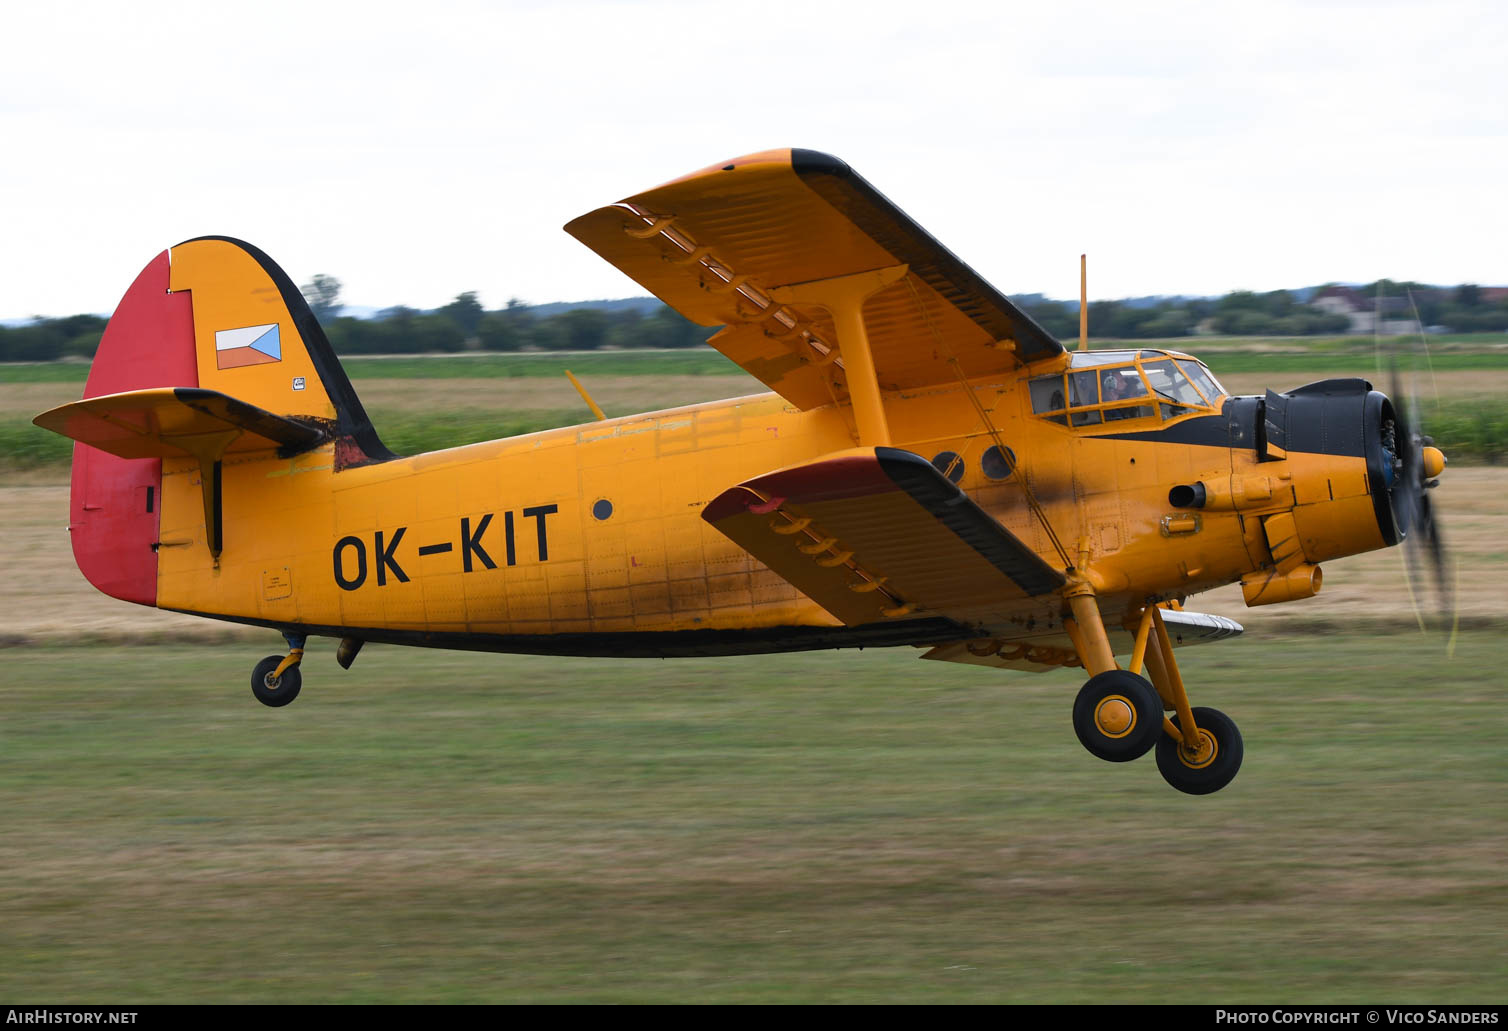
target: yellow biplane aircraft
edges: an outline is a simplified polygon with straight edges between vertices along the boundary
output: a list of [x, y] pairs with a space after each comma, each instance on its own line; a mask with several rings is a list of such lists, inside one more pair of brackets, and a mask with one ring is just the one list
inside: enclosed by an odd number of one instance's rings
[[252, 691], [267, 706], [294, 700], [307, 636], [339, 638], [338, 662], [348, 668], [365, 642], [536, 654], [661, 657], [905, 645], [929, 648], [924, 657], [1020, 671], [1082, 665], [1088, 677], [1072, 709], [1076, 734], [1094, 756], [1128, 762], [1154, 748], [1163, 777], [1185, 793], [1215, 792], [1237, 773], [1244, 747], [1233, 721], [1214, 709], [1190, 707], [1173, 648], [1240, 633], [1238, 623], [1182, 609], [1188, 595], [1238, 581], [1250, 606], [1310, 597], [1321, 588], [1320, 561], [1393, 545], [1430, 516], [1424, 491], [1445, 460], [1411, 431], [1390, 399], [1360, 379], [1332, 380], [1262, 397], [1231, 397], [1196, 358], [1164, 350], [1069, 351], [842, 162], [815, 151], [781, 149], [717, 165], [574, 219], [565, 229], [693, 322], [725, 326], [710, 343], [774, 392], [592, 423], [404, 458], [384, 447], [310, 310], [285, 273], [257, 248], [223, 237], [195, 238], [155, 257], [126, 293], [105, 334], [80, 401], [43, 413], [35, 423], [75, 439], [69, 528], [79, 568], [98, 589], [122, 600], [282, 631], [290, 649], [255, 666]]

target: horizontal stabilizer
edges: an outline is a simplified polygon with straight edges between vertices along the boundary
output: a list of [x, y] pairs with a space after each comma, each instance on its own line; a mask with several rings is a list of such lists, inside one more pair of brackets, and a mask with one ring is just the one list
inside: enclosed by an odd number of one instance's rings
[[285, 456], [308, 450], [329, 439], [326, 430], [317, 424], [278, 415], [215, 391], [188, 387], [165, 387], [101, 395], [51, 409], [33, 419], [36, 425], [121, 458], [130, 459], [203, 456], [208, 440], [230, 441], [215, 450], [222, 454], [275, 448]]
[[848, 451], [758, 477], [725, 491], [705, 507], [703, 518], [846, 624], [855, 625], [919, 614], [941, 615], [966, 625], [997, 620], [1038, 605], [1030, 599], [1056, 591], [1065, 579], [918, 455], [889, 447]]

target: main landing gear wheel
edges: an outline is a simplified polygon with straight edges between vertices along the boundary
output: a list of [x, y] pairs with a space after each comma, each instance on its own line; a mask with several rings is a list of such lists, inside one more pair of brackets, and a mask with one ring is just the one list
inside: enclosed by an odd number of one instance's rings
[[[1206, 707], [1193, 707], [1192, 713], [1199, 732], [1199, 740], [1187, 747], [1164, 733], [1157, 742], [1156, 760], [1160, 773], [1171, 786], [1182, 792], [1198, 795], [1213, 793], [1227, 785], [1235, 776], [1241, 765], [1244, 753], [1243, 741], [1235, 723], [1221, 711]], [[1175, 715], [1169, 718], [1176, 727], [1179, 719]]]
[[260, 661], [254, 668], [251, 678], [252, 691], [257, 700], [267, 706], [280, 707], [291, 703], [298, 695], [301, 688], [301, 674], [297, 665], [290, 666], [279, 676], [273, 676], [284, 660], [284, 655], [272, 655]]
[[1163, 705], [1156, 691], [1147, 680], [1126, 670], [1108, 670], [1093, 677], [1080, 689], [1073, 708], [1073, 725], [1079, 740], [1090, 753], [1106, 761], [1127, 762], [1139, 758], [1156, 745], [1162, 734]]

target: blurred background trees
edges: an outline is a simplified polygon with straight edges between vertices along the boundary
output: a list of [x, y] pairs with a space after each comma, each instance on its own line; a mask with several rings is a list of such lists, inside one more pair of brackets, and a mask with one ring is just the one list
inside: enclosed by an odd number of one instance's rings
[[[440, 308], [428, 312], [398, 305], [363, 318], [347, 313], [339, 278], [321, 273], [300, 289], [338, 354], [403, 354], [478, 351], [584, 351], [608, 349], [687, 348], [701, 346], [717, 329], [696, 325], [652, 298], [531, 305], [512, 297], [502, 308], [487, 311], [476, 291], [464, 291]], [[1414, 309], [1427, 332], [1508, 332], [1508, 288], [1463, 284], [1451, 287], [1383, 280], [1371, 284], [1262, 292], [1236, 291], [1219, 298], [1161, 297], [1090, 302], [1089, 327], [1092, 338], [1135, 340], [1175, 339], [1197, 335], [1298, 337], [1358, 332], [1354, 313], [1382, 312], [1384, 332], [1413, 332]], [[99, 315], [78, 315], [0, 327], [0, 361], [39, 361], [93, 357], [107, 320]], [[1052, 335], [1070, 342], [1078, 335], [1078, 303], [1025, 294], [1013, 300]], [[1310, 302], [1324, 294], [1342, 298], [1353, 315], [1316, 307]]]

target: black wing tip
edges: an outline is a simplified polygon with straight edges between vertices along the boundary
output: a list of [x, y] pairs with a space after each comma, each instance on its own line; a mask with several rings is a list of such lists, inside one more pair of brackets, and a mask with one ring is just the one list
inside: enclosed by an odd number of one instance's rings
[[791, 167], [799, 176], [824, 175], [840, 178], [851, 178], [854, 174], [853, 169], [847, 163], [832, 155], [819, 151], [801, 148], [791, 148]]
[[1019, 355], [1022, 364], [1029, 364], [1063, 353], [1064, 345], [1035, 322], [1030, 316], [968, 266], [843, 160], [824, 152], [792, 148], [791, 167], [800, 179], [854, 221], [876, 218], [895, 233], [893, 238], [875, 240], [916, 269], [928, 267], [959, 290], [976, 295], [988, 310], [967, 313], [972, 320], [997, 338], [1012, 337], [1025, 346]]
[[[924, 457], [912, 451], [886, 446], [878, 446], [874, 448], [875, 456], [887, 473], [893, 472], [899, 474], [909, 470], [916, 470], [924, 467], [930, 471], [937, 471], [931, 462]], [[944, 481], [956, 489], [954, 485], [944, 477]]]

